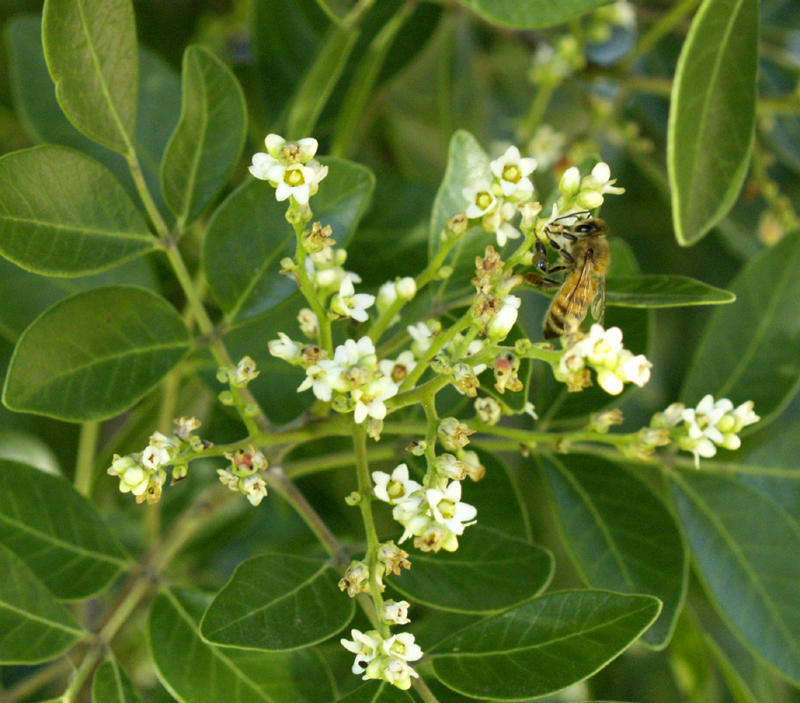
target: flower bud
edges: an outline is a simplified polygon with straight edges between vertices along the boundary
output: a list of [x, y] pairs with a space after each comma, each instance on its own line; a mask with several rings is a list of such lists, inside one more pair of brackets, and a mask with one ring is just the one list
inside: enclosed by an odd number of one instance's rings
[[408, 609], [411, 605], [406, 601], [395, 602], [394, 600], [388, 600], [384, 602], [381, 614], [382, 621], [391, 625], [401, 625], [410, 623], [408, 616]]
[[481, 422], [488, 425], [494, 425], [498, 423], [502, 416], [502, 411], [500, 406], [494, 398], [488, 397], [476, 399], [475, 404], [476, 413]]
[[573, 166], [567, 169], [562, 176], [559, 185], [559, 189], [565, 199], [569, 200], [573, 198], [579, 193], [581, 184], [581, 178], [579, 169]]
[[395, 285], [396, 291], [398, 296], [406, 300], [411, 300], [416, 294], [417, 288], [415, 280], [410, 277], [403, 277]]

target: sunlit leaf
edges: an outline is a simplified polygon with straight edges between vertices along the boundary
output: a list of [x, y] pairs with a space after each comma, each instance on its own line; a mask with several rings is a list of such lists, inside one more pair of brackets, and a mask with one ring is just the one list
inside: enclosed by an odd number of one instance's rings
[[4, 574], [0, 581], [0, 662], [4, 664], [30, 664], [49, 660], [65, 652], [85, 634], [78, 623], [74, 619], [15, 554], [0, 544], [0, 573]]
[[190, 345], [189, 334], [181, 318], [172, 306], [159, 296], [140, 288], [116, 286], [89, 290], [61, 301], [42, 314], [23, 334], [18, 343], [10, 365], [3, 393], [3, 402], [12, 410], [41, 414], [66, 420], [83, 421], [111, 417], [130, 407], [156, 385], [186, 355]]
[[608, 278], [606, 283], [607, 297], [607, 304], [622, 307], [661, 308], [730, 303], [735, 301], [735, 295], [730, 292], [684, 276], [664, 274], [621, 278]]
[[271, 653], [215, 647], [202, 640], [198, 630], [200, 619], [210, 600], [210, 596], [187, 590], [162, 591], [151, 607], [148, 625], [149, 645], [156, 671], [162, 683], [180, 703], [253, 703], [318, 703], [332, 700], [334, 695], [327, 669], [317, 653], [309, 648], [287, 653]]
[[585, 590], [554, 593], [522, 604], [456, 632], [429, 652], [436, 675], [446, 686], [466, 695], [476, 697], [490, 695], [498, 699], [527, 699], [554, 693], [593, 674], [625, 650], [656, 618], [660, 609], [659, 601], [648, 596], [631, 596], [602, 591]]
[[103, 166], [79, 152], [56, 146], [41, 146], [8, 154], [0, 159], [0, 253], [23, 268], [39, 273], [60, 276], [84, 275], [112, 267], [152, 251], [156, 242], [139, 212], [123, 188]]
[[183, 85], [181, 118], [164, 153], [161, 175], [164, 198], [183, 226], [193, 221], [209, 203], [222, 187], [241, 153], [246, 132], [246, 108], [244, 96], [238, 82], [226, 65], [205, 48], [191, 45], [184, 54], [182, 79]]
[[200, 629], [205, 640], [222, 646], [271, 651], [287, 650], [308, 646], [327, 639], [347, 626], [354, 614], [354, 600], [342, 597], [338, 585], [341, 575], [328, 560], [273, 553], [256, 556], [241, 563], [227, 584], [214, 599], [203, 617]]
[[95, 141], [123, 154], [130, 152], [135, 130], [138, 82], [138, 60], [134, 13], [131, 0], [45, 0], [43, 20], [43, 41], [48, 67], [56, 86], [58, 99], [66, 115], [75, 126]]
[[759, 27], [759, 0], [704, 0], [693, 21], [683, 47], [676, 71], [670, 104], [667, 153], [667, 162], [672, 198], [673, 223], [678, 243], [692, 245], [705, 235], [732, 207], [742, 186], [750, 160], [756, 115]]
[[128, 565], [126, 555], [92, 504], [65, 480], [17, 462], [0, 460], [0, 542], [17, 554], [53, 594], [61, 599], [74, 600], [88, 597], [100, 591]]
[[458, 2], [470, 8], [487, 21], [498, 25], [515, 29], [532, 29], [560, 24], [606, 4], [607, 0], [560, 0], [556, 2], [549, 0], [479, 0], [458, 0]]

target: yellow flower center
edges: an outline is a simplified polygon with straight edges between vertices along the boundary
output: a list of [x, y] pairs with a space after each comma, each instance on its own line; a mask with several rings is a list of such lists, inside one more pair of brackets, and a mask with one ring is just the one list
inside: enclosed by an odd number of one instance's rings
[[302, 186], [305, 182], [303, 173], [300, 168], [295, 168], [291, 169], [287, 169], [285, 173], [284, 180], [289, 186], [293, 187]]
[[493, 201], [492, 195], [485, 191], [478, 193], [475, 200], [476, 204], [481, 210], [485, 210], [490, 207]]
[[389, 481], [387, 485], [387, 493], [391, 500], [395, 500], [404, 496], [405, 490], [403, 484], [397, 481]]
[[401, 656], [405, 654], [406, 649], [404, 645], [396, 639], [391, 648], [391, 650]]
[[455, 511], [455, 505], [451, 500], [444, 499], [439, 502], [438, 506], [437, 506], [444, 519], [449, 519], [453, 518]]
[[504, 167], [503, 172], [503, 180], [514, 183], [518, 183], [522, 176], [517, 166], [513, 164], [509, 164]]

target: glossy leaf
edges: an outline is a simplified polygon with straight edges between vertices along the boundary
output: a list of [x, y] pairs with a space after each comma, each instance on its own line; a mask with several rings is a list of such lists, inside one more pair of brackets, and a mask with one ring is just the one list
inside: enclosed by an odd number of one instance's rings
[[[240, 187], [219, 207], [210, 221], [204, 247], [204, 260], [209, 286], [220, 305], [230, 319], [240, 321], [251, 318], [275, 307], [297, 292], [297, 285], [293, 279], [279, 273], [281, 258], [294, 255], [296, 240], [292, 226], [285, 220], [286, 204], [275, 201], [274, 188], [262, 181], [250, 181]], [[375, 183], [374, 175], [365, 167], [342, 159], [322, 158], [330, 172], [311, 201], [315, 221], [331, 226], [337, 245], [345, 246], [350, 239], [369, 202]]]
[[[464, 211], [468, 203], [462, 192], [465, 187], [472, 185], [481, 178], [491, 179], [490, 160], [475, 138], [467, 131], [457, 131], [450, 140], [447, 168], [434, 203], [429, 233], [429, 259], [433, 258], [441, 245], [441, 234], [448, 219]], [[439, 284], [436, 295], [441, 298], [456, 298], [469, 292], [474, 293], [474, 288], [470, 282], [475, 274], [475, 257], [483, 255], [488, 244], [496, 244], [493, 237], [480, 227], [473, 227], [460, 238], [446, 259], [446, 264], [452, 266], [454, 271], [450, 277]]]
[[462, 694], [475, 697], [491, 696], [498, 699], [526, 699], [554, 693], [593, 674], [625, 650], [656, 618], [660, 609], [659, 601], [648, 596], [631, 596], [602, 591], [585, 590], [554, 593], [514, 607], [457, 632], [430, 651], [435, 673], [444, 684]]
[[729, 286], [737, 297], [736, 303], [717, 308], [711, 316], [699, 344], [681, 393], [681, 400], [688, 405], [696, 405], [705, 394], [710, 393], [716, 398], [729, 398], [737, 405], [751, 399], [755, 404], [755, 411], [763, 420], [772, 418], [783, 409], [800, 387], [800, 301], [800, 279], [796, 273], [800, 264], [800, 231], [795, 231], [748, 263]]
[[136, 207], [122, 187], [109, 171], [89, 157], [73, 150], [55, 146], [43, 146], [10, 153], [0, 159], [0, 253], [21, 267], [38, 273], [60, 276], [78, 276], [104, 270], [154, 250], [156, 241]]
[[554, 562], [550, 552], [519, 539], [512, 539], [495, 530], [483, 527], [481, 522], [476, 526], [468, 528], [460, 539], [457, 552], [430, 554], [422, 552], [415, 555], [412, 568], [391, 581], [392, 586], [410, 599], [441, 609], [469, 613], [485, 613], [496, 612], [534, 597], [546, 587], [552, 575]]
[[159, 678], [175, 699], [182, 703], [271, 703], [316, 703], [333, 700], [334, 694], [326, 667], [313, 648], [284, 653], [266, 653], [216, 647], [203, 641], [198, 630], [200, 619], [210, 600], [209, 596], [187, 590], [163, 591], [152, 605], [148, 623], [149, 647]]
[[542, 460], [555, 505], [560, 527], [570, 554], [588, 586], [622, 593], [645, 594], [658, 598], [664, 604], [659, 618], [643, 636], [644, 640], [657, 648], [667, 644], [684, 599], [688, 576], [688, 560], [679, 529], [667, 508], [642, 482], [621, 466], [596, 457], [575, 455]]
[[488, 22], [513, 29], [533, 29], [560, 24], [606, 4], [606, 0], [562, 0], [555, 2], [548, 0], [528, 0], [524, 2], [517, 0], [458, 0], [458, 2], [470, 8]]
[[114, 286], [89, 290], [59, 302], [44, 313], [25, 331], [18, 343], [8, 371], [3, 396], [4, 404], [12, 410], [35, 413], [72, 421], [98, 420], [114, 416], [131, 406], [150, 391], [186, 354], [190, 346], [189, 334], [181, 318], [171, 305], [158, 295], [135, 287]]
[[[74, 148], [94, 158], [111, 171], [136, 202], [139, 197], [127, 163], [124, 157], [94, 142], [77, 129], [64, 115], [56, 97], [55, 87], [48, 71], [43, 52], [41, 32], [41, 16], [21, 15], [8, 22], [6, 33], [9, 54], [11, 86], [15, 109], [31, 139], [39, 143], [57, 144]], [[176, 70], [156, 53], [145, 47], [139, 47], [139, 88], [136, 123], [135, 146], [142, 172], [151, 194], [165, 217], [171, 217], [161, 194], [159, 173], [163, 152], [179, 118], [181, 107], [181, 91], [180, 78]]]
[[125, 553], [92, 504], [65, 480], [17, 462], [0, 460], [0, 542], [16, 553], [51, 592], [60, 599], [73, 600], [86, 598], [102, 590], [129, 564]]
[[246, 107], [243, 93], [236, 79], [227, 66], [209, 51], [199, 46], [189, 46], [184, 54], [182, 80], [183, 84], [181, 117], [164, 154], [161, 174], [164, 197], [182, 225], [190, 224], [211, 201], [225, 183], [242, 150], [246, 132]]
[[31, 664], [50, 660], [62, 654], [83, 637], [85, 633], [62, 604], [57, 602], [51, 594], [15, 554], [0, 544], [0, 572], [4, 576], [0, 580], [0, 664]]
[[343, 599], [338, 585], [341, 575], [328, 560], [272, 553], [257, 556], [243, 562], [239, 565], [228, 583], [214, 599], [203, 617], [201, 628], [202, 637], [211, 643], [231, 647], [271, 651], [295, 649], [318, 643], [341, 631], [352, 620], [355, 610], [354, 600], [347, 598]]
[[93, 140], [124, 155], [130, 151], [135, 130], [138, 82], [138, 57], [134, 14], [131, 0], [46, 0], [43, 17], [43, 41], [48, 67], [55, 83], [59, 102], [64, 112], [73, 124]]
[[649, 308], [660, 308], [731, 303], [736, 300], [733, 293], [684, 276], [674, 275], [649, 275], [619, 278], [608, 278], [606, 283], [607, 297], [607, 304], [620, 307]]
[[724, 617], [751, 648], [792, 681], [800, 684], [800, 617], [796, 597], [800, 584], [800, 527], [779, 503], [734, 478], [707, 474], [687, 473], [673, 476], [671, 483], [677, 509], [703, 581]]
[[667, 162], [672, 200], [673, 224], [678, 242], [683, 245], [692, 245], [705, 235], [732, 207], [743, 183], [750, 161], [756, 113], [759, 25], [759, 0], [704, 0], [693, 21], [679, 59], [672, 90], [668, 131]]
[[408, 691], [403, 691], [392, 685], [385, 682], [369, 682], [344, 697], [336, 699], [336, 703], [413, 703], [415, 700]]
[[127, 675], [115, 659], [106, 661], [98, 667], [95, 673], [92, 688], [92, 699], [98, 703], [141, 703], [141, 698]]

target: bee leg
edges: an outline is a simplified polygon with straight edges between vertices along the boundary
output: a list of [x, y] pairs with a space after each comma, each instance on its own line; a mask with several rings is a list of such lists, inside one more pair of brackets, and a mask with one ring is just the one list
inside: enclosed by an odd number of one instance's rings
[[[575, 262], [574, 258], [571, 255], [566, 249], [553, 240], [549, 231], [545, 228], [543, 231], [547, 238], [549, 243], [553, 249], [559, 253], [563, 258], [570, 262], [574, 264]], [[573, 236], [562, 233], [562, 236]]]
[[547, 252], [544, 243], [541, 241], [537, 241], [535, 245], [535, 253], [533, 259], [533, 264], [535, 268], [544, 273], [548, 273], [548, 261]]
[[542, 276], [536, 273], [531, 272], [524, 275], [523, 277], [526, 282], [532, 286], [539, 288], [546, 291], [560, 289], [562, 282]]

